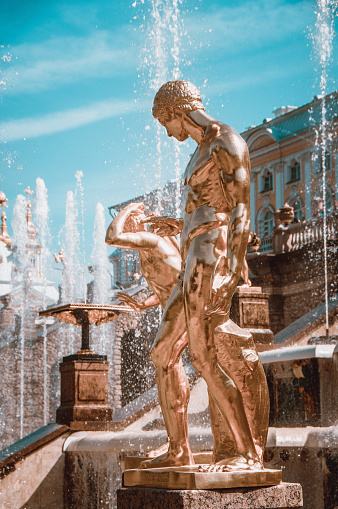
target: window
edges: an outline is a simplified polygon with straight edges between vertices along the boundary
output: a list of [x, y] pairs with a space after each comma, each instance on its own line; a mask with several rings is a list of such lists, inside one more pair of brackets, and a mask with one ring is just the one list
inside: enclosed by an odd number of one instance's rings
[[261, 238], [268, 237], [270, 236], [273, 229], [274, 222], [273, 213], [271, 209], [266, 209], [261, 213], [260, 218], [262, 218], [258, 221], [259, 229], [259, 235]]
[[[314, 153], [313, 154], [312, 158], [313, 162], [313, 172], [316, 173], [321, 173], [323, 170], [322, 148], [321, 147]], [[331, 154], [329, 150], [325, 150], [325, 170], [327, 171], [331, 170]]]
[[[314, 198], [313, 197], [312, 210], [313, 216], [316, 217], [323, 216], [324, 205], [322, 192], [317, 191]], [[333, 198], [333, 194], [330, 189], [326, 188], [326, 211], [329, 215], [331, 213], [334, 207]]]
[[264, 173], [262, 177], [262, 188], [261, 192], [265, 192], [269, 191], [273, 189], [273, 176], [271, 172], [269, 171], [268, 171]]
[[291, 205], [293, 207], [294, 211], [294, 218], [293, 222], [299, 222], [296, 220], [303, 221], [304, 219], [304, 218], [302, 210], [302, 204], [300, 199], [296, 199]]
[[292, 182], [299, 181], [301, 178], [301, 167], [299, 162], [295, 162], [289, 169], [289, 178], [288, 182]]
[[326, 151], [325, 156], [325, 166], [326, 170], [330, 170], [331, 168], [331, 155], [329, 151]]
[[265, 214], [263, 220], [263, 237], [269, 236], [271, 234], [273, 227], [273, 214], [271, 210], [268, 210]]

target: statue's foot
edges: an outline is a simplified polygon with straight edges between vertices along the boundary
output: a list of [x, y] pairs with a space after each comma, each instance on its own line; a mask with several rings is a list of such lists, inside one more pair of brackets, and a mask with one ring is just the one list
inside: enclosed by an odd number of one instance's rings
[[249, 458], [241, 455], [237, 455], [232, 457], [224, 459], [213, 464], [209, 465], [202, 465], [198, 468], [200, 472], [221, 472], [244, 471], [249, 471], [247, 470], [255, 471], [264, 469], [263, 465], [256, 459]]
[[155, 458], [168, 452], [169, 444], [169, 438], [167, 442], [156, 449], [151, 451], [146, 454], [147, 458]]
[[180, 448], [179, 452], [170, 450], [170, 446], [168, 451], [152, 459], [146, 460], [140, 463], [139, 469], [160, 468], [173, 467], [189, 465], [195, 465], [192, 453], [189, 449]]

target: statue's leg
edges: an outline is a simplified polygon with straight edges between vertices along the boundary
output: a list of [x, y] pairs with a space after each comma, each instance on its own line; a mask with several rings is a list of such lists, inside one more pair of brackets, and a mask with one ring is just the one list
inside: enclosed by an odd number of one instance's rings
[[214, 402], [231, 429], [239, 458], [234, 458], [231, 464], [245, 468], [258, 463], [258, 458], [244, 407], [242, 396], [228, 369], [222, 369], [218, 363], [213, 334], [213, 327], [211, 321], [206, 314], [207, 307], [210, 301], [210, 281], [216, 261], [214, 246], [215, 242], [214, 235], [218, 233], [214, 231], [196, 238], [191, 243], [186, 263], [183, 289], [185, 310], [191, 360], [195, 369], [200, 372], [207, 384], [209, 392]]
[[[223, 370], [229, 370], [234, 381], [241, 393], [247, 418], [255, 446], [257, 455], [263, 465], [263, 455], [267, 437], [269, 418], [269, 396], [267, 383], [263, 367], [260, 360], [251, 334], [237, 326], [233, 321], [229, 320], [215, 328], [214, 336], [218, 362]], [[220, 429], [220, 442], [219, 446], [220, 450], [224, 449], [224, 445], [222, 442], [222, 433], [223, 429], [221, 424]]]
[[190, 392], [188, 382], [180, 356], [187, 345], [187, 338], [182, 293], [176, 285], [167, 303], [151, 354], [157, 373], [157, 381], [160, 403], [169, 439], [169, 447], [167, 452], [151, 460], [144, 461], [140, 468], [149, 468], [170, 466], [187, 465], [194, 463], [188, 440], [187, 410]]
[[209, 406], [212, 432], [214, 441], [212, 463], [216, 463], [225, 459], [233, 457], [237, 454], [236, 444], [227, 420], [225, 420], [213, 399], [209, 391]]

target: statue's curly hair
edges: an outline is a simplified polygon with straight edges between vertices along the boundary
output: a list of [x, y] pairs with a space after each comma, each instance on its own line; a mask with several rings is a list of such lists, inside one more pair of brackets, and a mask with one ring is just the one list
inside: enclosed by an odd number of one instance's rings
[[156, 94], [152, 111], [154, 117], [160, 121], [164, 120], [165, 122], [167, 116], [166, 112], [166, 108], [186, 113], [192, 111], [201, 110], [205, 111], [202, 101], [200, 93], [196, 86], [187, 81], [181, 80], [174, 81], [170, 81], [166, 83], [160, 88]]

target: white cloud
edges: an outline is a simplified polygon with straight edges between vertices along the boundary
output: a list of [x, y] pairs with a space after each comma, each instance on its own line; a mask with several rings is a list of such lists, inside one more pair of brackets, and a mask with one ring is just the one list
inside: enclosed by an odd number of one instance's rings
[[262, 1], [251, 1], [215, 8], [211, 8], [207, 14], [201, 12], [197, 15], [197, 19], [187, 19], [186, 23], [188, 31], [193, 41], [193, 46], [197, 46], [195, 41], [202, 41], [201, 48], [209, 52], [213, 51], [216, 58], [220, 51], [225, 51], [232, 55], [246, 50], [249, 52], [255, 49], [273, 45], [281, 41], [289, 42], [289, 38], [294, 34], [299, 35], [307, 29], [307, 24], [311, 21], [312, 9], [312, 4], [307, 1], [297, 2], [288, 2], [284, 0], [264, 0]]
[[4, 122], [0, 124], [0, 140], [6, 142], [28, 139], [60, 132], [116, 116], [123, 115], [142, 110], [145, 106], [144, 102], [124, 101], [109, 101], [97, 102], [86, 107], [74, 109], [53, 113], [42, 117], [34, 118], [26, 118]]
[[229, 93], [231, 91], [243, 89], [248, 89], [248, 92], [253, 87], [261, 84], [265, 86], [270, 83], [289, 77], [290, 75], [295, 76], [300, 73], [303, 73], [306, 68], [311, 68], [311, 64], [309, 62], [305, 62], [301, 65], [295, 65], [287, 67], [280, 67], [277, 61], [274, 66], [257, 73], [246, 73], [244, 69], [242, 74], [240, 74], [236, 80], [225, 80], [221, 83], [212, 83], [206, 87], [206, 93], [210, 96]]
[[[71, 83], [76, 83], [89, 78], [97, 79], [134, 73], [139, 63], [139, 49], [144, 43], [145, 32], [139, 29], [133, 30], [131, 25], [123, 25], [113, 31], [103, 30], [94, 31], [88, 36], [79, 37], [73, 36], [51, 38], [38, 43], [27, 43], [12, 47], [13, 60], [6, 68], [5, 74], [7, 86], [2, 88], [7, 94], [36, 93]], [[192, 43], [191, 47], [187, 44], [183, 35], [181, 43], [183, 52], [188, 60], [198, 61], [201, 55], [208, 54], [209, 60], [219, 59], [224, 61], [229, 56], [267, 47], [279, 43], [288, 43], [293, 34], [298, 34], [305, 30], [310, 19], [312, 6], [308, 1], [288, 3], [284, 0], [267, 0], [251, 1], [217, 7], [212, 2], [206, 13], [204, 9], [191, 12], [185, 19], [186, 28]]]
[[[134, 72], [138, 65], [139, 49], [144, 43], [145, 31], [132, 29], [132, 25], [123, 25], [113, 31], [103, 30], [94, 31], [88, 36], [79, 37], [73, 36], [51, 38], [38, 43], [26, 43], [10, 48], [14, 58], [12, 63], [6, 67], [7, 93], [16, 94], [25, 92], [32, 93], [55, 88], [65, 84], [77, 82], [89, 78], [98, 78], [116, 76]], [[186, 45], [184, 35], [181, 42], [188, 61], [208, 52], [208, 59], [221, 58], [245, 51], [250, 52], [254, 49], [261, 48], [283, 41], [287, 42], [293, 34], [298, 34], [304, 31], [311, 17], [311, 5], [308, 1], [288, 3], [284, 0], [266, 0], [250, 1], [232, 5], [216, 6], [212, 2], [206, 13], [204, 9], [191, 12], [185, 19], [186, 28], [192, 42], [192, 46]]]
[[107, 76], [117, 76], [134, 70], [137, 64], [138, 50], [132, 47], [131, 42], [128, 37], [128, 27], [118, 33], [112, 33], [105, 31], [95, 32], [89, 37], [77, 37], [73, 36], [52, 38], [39, 44], [27, 43], [10, 48], [15, 60], [6, 70], [7, 93], [38, 92], [65, 84], [80, 81], [87, 78], [101, 78]]

